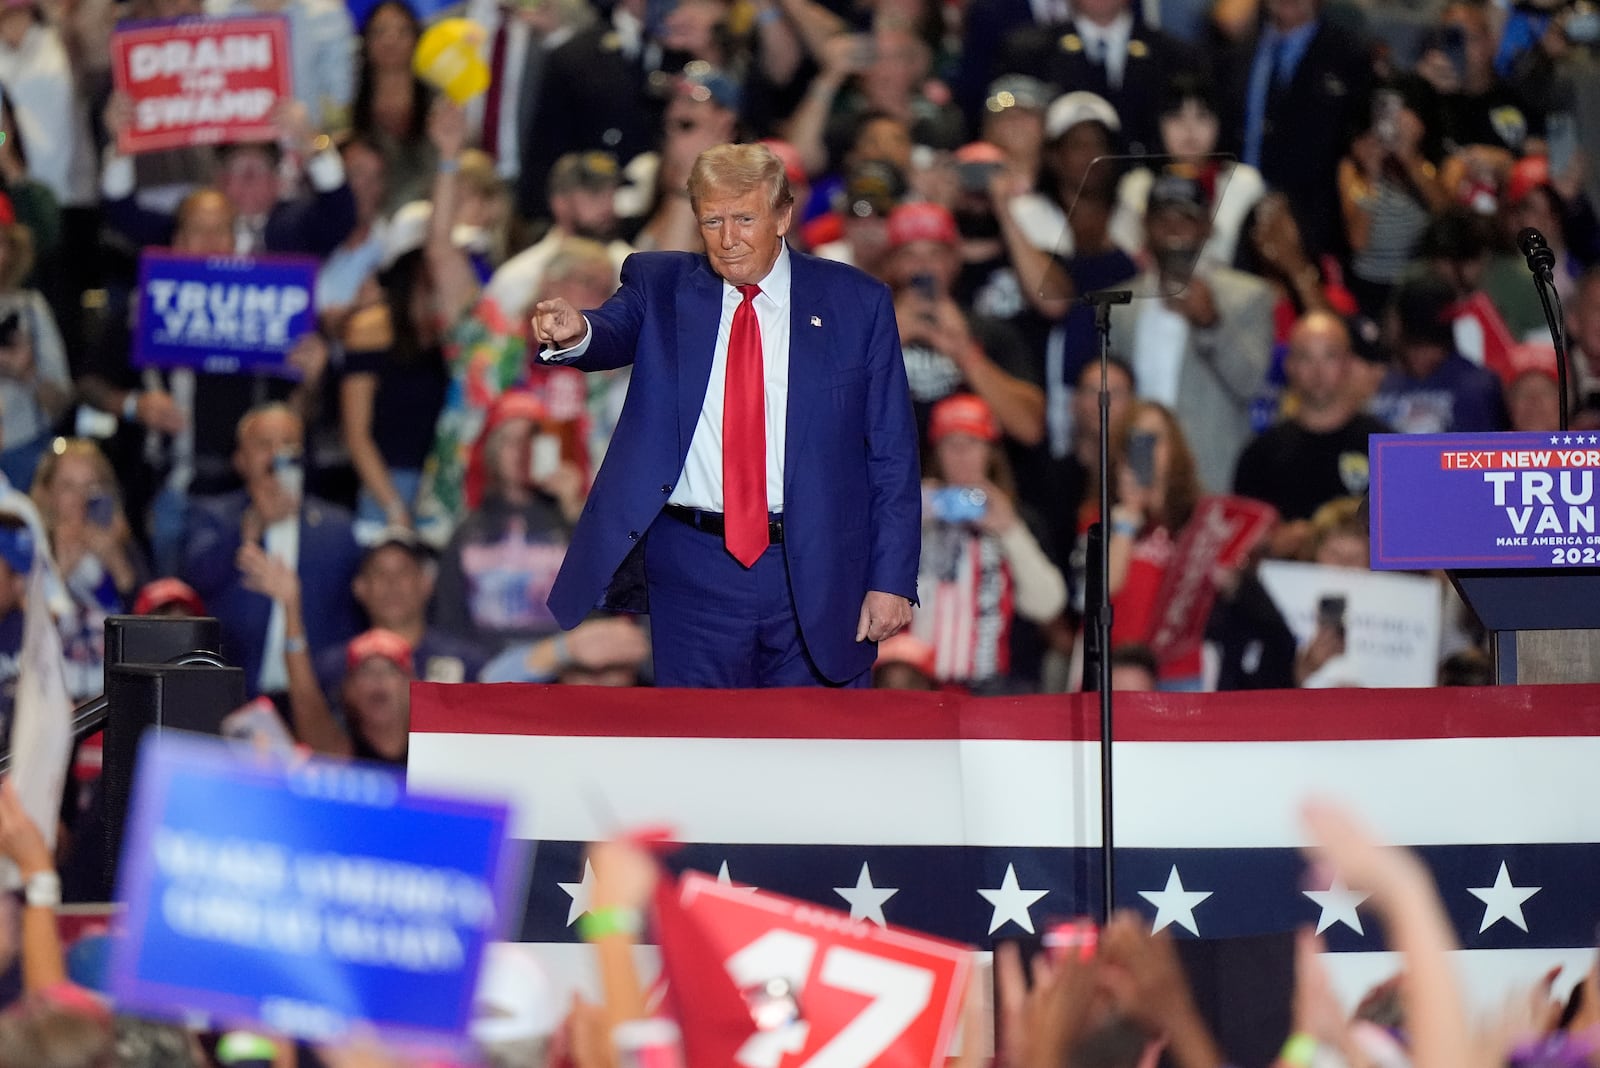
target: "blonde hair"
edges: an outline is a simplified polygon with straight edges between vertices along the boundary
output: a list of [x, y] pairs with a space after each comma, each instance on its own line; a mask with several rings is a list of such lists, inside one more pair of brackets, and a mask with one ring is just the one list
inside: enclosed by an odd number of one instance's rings
[[36, 468], [29, 494], [48, 528], [53, 526], [55, 518], [49, 506], [50, 485], [62, 460], [70, 456], [82, 459], [90, 465], [105, 491], [115, 502], [119, 515], [122, 507], [120, 488], [112, 465], [100, 446], [90, 439], [57, 437], [42, 455]]
[[589, 267], [603, 269], [612, 280], [613, 288], [617, 283], [616, 268], [605, 246], [594, 240], [578, 237], [568, 237], [561, 240], [544, 269], [541, 285], [567, 281]]
[[705, 150], [695, 161], [687, 182], [687, 190], [692, 204], [697, 210], [702, 197], [713, 192], [742, 196], [755, 189], [766, 187], [770, 208], [780, 210], [792, 204], [793, 198], [783, 162], [765, 144], [721, 144]]

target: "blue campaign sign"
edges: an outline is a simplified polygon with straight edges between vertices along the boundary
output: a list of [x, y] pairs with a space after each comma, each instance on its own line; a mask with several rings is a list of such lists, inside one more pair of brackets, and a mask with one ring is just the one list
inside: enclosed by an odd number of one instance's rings
[[1597, 524], [1596, 470], [1600, 468], [1600, 434], [1572, 432], [1524, 432], [1491, 434], [1374, 435], [1369, 442], [1371, 478], [1371, 564], [1377, 570], [1480, 569], [1594, 566], [1600, 562], [1600, 528]]
[[314, 760], [293, 768], [243, 755], [217, 740], [166, 732], [145, 736], [119, 871], [118, 900], [126, 904], [126, 936], [118, 940], [110, 968], [110, 992], [120, 1008], [171, 1017], [198, 1011], [226, 1024], [254, 1024], [310, 1040], [336, 1039], [357, 1025], [370, 1026], [391, 1041], [425, 1050], [456, 1051], [465, 1035], [485, 942], [500, 933], [509, 874], [506, 806], [406, 794], [402, 779], [390, 770], [354, 763]]
[[139, 300], [136, 316], [132, 362], [139, 367], [186, 367], [213, 373], [260, 372], [285, 377], [299, 377], [285, 358], [295, 342], [315, 329], [314, 293], [318, 262], [310, 257], [197, 257], [150, 249], [141, 255]]

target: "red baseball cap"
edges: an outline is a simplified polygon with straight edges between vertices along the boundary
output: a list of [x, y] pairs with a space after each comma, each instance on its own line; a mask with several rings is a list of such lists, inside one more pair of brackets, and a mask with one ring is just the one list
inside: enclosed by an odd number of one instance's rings
[[907, 632], [901, 632], [880, 643], [875, 667], [893, 663], [906, 663], [930, 678], [935, 676], [936, 655], [933, 646]]
[[1512, 168], [1506, 181], [1505, 200], [1506, 204], [1514, 206], [1520, 203], [1536, 188], [1550, 184], [1551, 180], [1548, 157], [1542, 155], [1526, 156], [1517, 161]]
[[392, 631], [379, 628], [374, 628], [352, 639], [347, 647], [346, 662], [346, 671], [354, 671], [367, 660], [376, 657], [389, 661], [408, 675], [414, 675], [413, 648], [407, 640]]
[[181, 606], [188, 616], [203, 616], [207, 615], [204, 602], [193, 588], [177, 578], [168, 577], [152, 581], [139, 590], [133, 606], [133, 615], [144, 616], [175, 605]]
[[929, 440], [935, 443], [952, 434], [962, 433], [990, 442], [998, 441], [1000, 437], [999, 427], [988, 405], [979, 397], [973, 394], [957, 394], [940, 401], [932, 410], [930, 419]]
[[787, 179], [791, 186], [803, 186], [810, 183], [801, 155], [794, 145], [787, 141], [774, 138], [767, 138], [758, 142], [768, 148], [783, 164]]
[[526, 389], [516, 389], [501, 395], [490, 408], [478, 438], [470, 450], [464, 484], [465, 498], [469, 509], [476, 509], [480, 504], [487, 489], [489, 461], [486, 452], [488, 439], [493, 432], [505, 423], [519, 419], [542, 425], [548, 418], [548, 409], [537, 395]]
[[898, 248], [916, 241], [929, 241], [956, 246], [960, 240], [956, 222], [952, 214], [943, 206], [928, 202], [916, 202], [895, 207], [888, 217], [887, 234], [890, 248]]
[[984, 141], [974, 141], [960, 147], [954, 153], [954, 159], [959, 163], [1006, 163], [1006, 156], [1002, 149], [992, 143]]

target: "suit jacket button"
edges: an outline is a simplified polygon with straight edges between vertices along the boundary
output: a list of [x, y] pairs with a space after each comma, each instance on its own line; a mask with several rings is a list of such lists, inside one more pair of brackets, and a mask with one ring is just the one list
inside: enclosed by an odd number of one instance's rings
[[630, 531], [627, 536], [630, 541], [636, 541], [639, 539], [640, 535], [638, 531]]
[[661, 492], [665, 495], [670, 495], [673, 489], [672, 484], [663, 484], [661, 487]]

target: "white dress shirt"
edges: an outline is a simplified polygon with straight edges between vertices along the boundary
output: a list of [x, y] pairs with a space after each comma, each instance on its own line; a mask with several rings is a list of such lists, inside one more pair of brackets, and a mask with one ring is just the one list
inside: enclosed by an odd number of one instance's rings
[[1125, 11], [1104, 27], [1082, 18], [1075, 20], [1075, 26], [1090, 59], [1099, 59], [1103, 62], [1108, 83], [1113, 90], [1120, 89], [1126, 65], [1127, 51], [1132, 29], [1132, 16]]
[[[286, 640], [286, 618], [282, 602], [273, 599], [264, 644], [263, 657], [258, 677], [258, 691], [264, 693], [278, 693], [288, 691], [285, 644]], [[294, 514], [267, 527], [263, 539], [265, 552], [297, 572], [300, 546], [299, 515], [297, 510]]]
[[484, 138], [483, 124], [489, 93], [500, 93], [496, 141], [496, 171], [502, 178], [513, 179], [519, 174], [519, 106], [522, 78], [527, 62], [527, 51], [531, 43], [531, 33], [527, 23], [505, 8], [498, 0], [469, 0], [464, 15], [484, 29], [479, 54], [486, 65], [491, 64], [494, 41], [504, 21], [506, 41], [499, 84], [490, 85], [489, 92], [474, 97], [466, 106], [469, 127], [477, 131], [480, 145]]
[[[761, 335], [765, 397], [765, 431], [768, 511], [774, 513], [783, 512], [783, 485], [789, 369], [791, 284], [790, 252], [784, 244], [770, 272], [758, 283], [762, 291], [753, 302]], [[728, 348], [734, 315], [743, 299], [736, 286], [724, 281], [721, 313], [707, 390], [683, 469], [667, 503], [712, 512], [724, 512], [722, 457], [722, 425]], [[571, 362], [586, 352], [593, 333], [591, 328], [581, 342], [571, 348], [540, 353], [545, 362]]]

